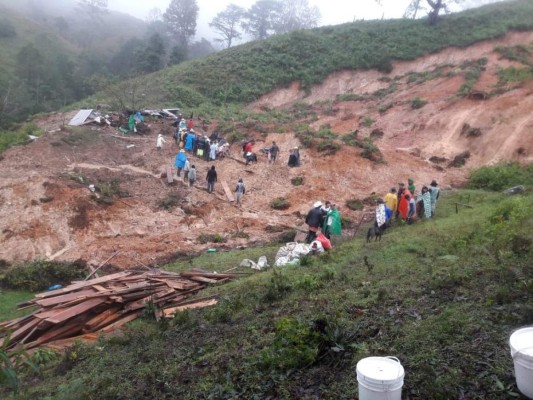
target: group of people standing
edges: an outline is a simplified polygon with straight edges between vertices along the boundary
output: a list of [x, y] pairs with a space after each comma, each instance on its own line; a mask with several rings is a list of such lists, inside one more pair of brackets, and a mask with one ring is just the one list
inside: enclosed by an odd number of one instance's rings
[[331, 235], [335, 235], [340, 236], [342, 232], [341, 223], [341, 218], [336, 204], [326, 201], [324, 205], [321, 201], [316, 201], [313, 206], [309, 211], [304, 222], [308, 225], [308, 232], [305, 240], [308, 245], [316, 239], [319, 232], [322, 232], [327, 239], [331, 239]]
[[418, 195], [416, 195], [416, 187], [413, 179], [409, 177], [407, 186], [401, 181], [397, 190], [393, 188], [385, 195], [384, 199], [378, 199], [378, 205], [376, 209], [376, 213], [375, 226], [379, 228], [385, 228], [394, 214], [397, 219], [401, 217], [407, 224], [412, 224], [415, 218], [424, 218], [428, 219], [434, 217], [436, 213], [436, 204], [440, 195], [440, 190], [436, 181], [432, 181], [429, 186], [424, 185]]

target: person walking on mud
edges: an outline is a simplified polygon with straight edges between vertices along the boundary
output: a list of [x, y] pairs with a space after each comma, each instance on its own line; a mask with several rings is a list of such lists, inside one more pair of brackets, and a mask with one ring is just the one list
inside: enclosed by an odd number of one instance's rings
[[166, 141], [161, 133], [160, 133], [157, 138], [156, 145], [157, 150], [159, 153], [162, 149], [163, 144], [167, 142]]
[[207, 189], [208, 193], [211, 193], [214, 189], [214, 185], [217, 180], [217, 173], [215, 169], [215, 168], [214, 164], [209, 170], [206, 177], [207, 181]]
[[245, 193], [245, 186], [242, 178], [240, 178], [236, 186], [235, 193], [236, 203], [237, 205], [241, 205], [241, 200]]

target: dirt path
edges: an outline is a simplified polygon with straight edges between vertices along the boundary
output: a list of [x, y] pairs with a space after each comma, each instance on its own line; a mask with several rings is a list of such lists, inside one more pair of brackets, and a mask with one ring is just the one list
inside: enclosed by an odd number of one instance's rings
[[161, 177], [151, 172], [135, 166], [127, 164], [114, 167], [104, 165], [100, 165], [85, 163], [76, 163], [74, 164], [68, 164], [67, 168], [72, 170], [77, 168], [92, 169], [107, 169], [111, 171], [120, 172], [124, 170], [129, 170], [137, 173], [150, 175], [156, 178], [160, 178]]

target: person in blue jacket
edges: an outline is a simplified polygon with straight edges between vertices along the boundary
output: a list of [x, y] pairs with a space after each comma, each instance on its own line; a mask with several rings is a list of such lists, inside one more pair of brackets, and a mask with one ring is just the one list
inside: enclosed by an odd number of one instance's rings
[[176, 156], [174, 165], [177, 169], [177, 176], [180, 177], [181, 173], [181, 171], [184, 167], [187, 160], [187, 158], [184, 150], [182, 149], [181, 149]]

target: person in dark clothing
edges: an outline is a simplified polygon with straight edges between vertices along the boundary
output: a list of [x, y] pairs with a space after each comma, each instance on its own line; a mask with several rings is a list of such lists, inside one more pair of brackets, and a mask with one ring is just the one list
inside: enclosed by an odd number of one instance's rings
[[297, 159], [296, 155], [292, 149], [291, 151], [288, 162], [288, 166], [291, 167], [296, 167], [298, 166]]
[[257, 163], [257, 157], [255, 153], [250, 153], [252, 152], [248, 153], [247, 153], [245, 157], [246, 162], [245, 165], [249, 165], [251, 163]]
[[208, 161], [209, 159], [210, 148], [211, 144], [207, 136], [204, 145], [204, 149], [203, 156], [204, 160]]
[[195, 144], [196, 145], [196, 149], [195, 154], [202, 159], [204, 150], [206, 139], [204, 135], [202, 135], [198, 137]]
[[300, 157], [299, 148], [297, 147], [295, 147], [293, 151], [294, 154], [296, 158], [296, 166], [300, 166]]
[[269, 162], [271, 163], [275, 163], [277, 156], [279, 152], [279, 148], [276, 143], [277, 142], [273, 141], [269, 153]]
[[309, 244], [316, 239], [317, 233], [319, 229], [322, 225], [325, 214], [323, 210], [321, 200], [314, 203], [312, 210], [311, 208], [306, 217], [305, 222], [309, 227], [309, 230], [305, 240], [307, 244]]
[[214, 189], [214, 185], [217, 180], [217, 173], [215, 169], [215, 168], [214, 164], [209, 171], [208, 171], [206, 179], [207, 179], [207, 190], [210, 194]]

